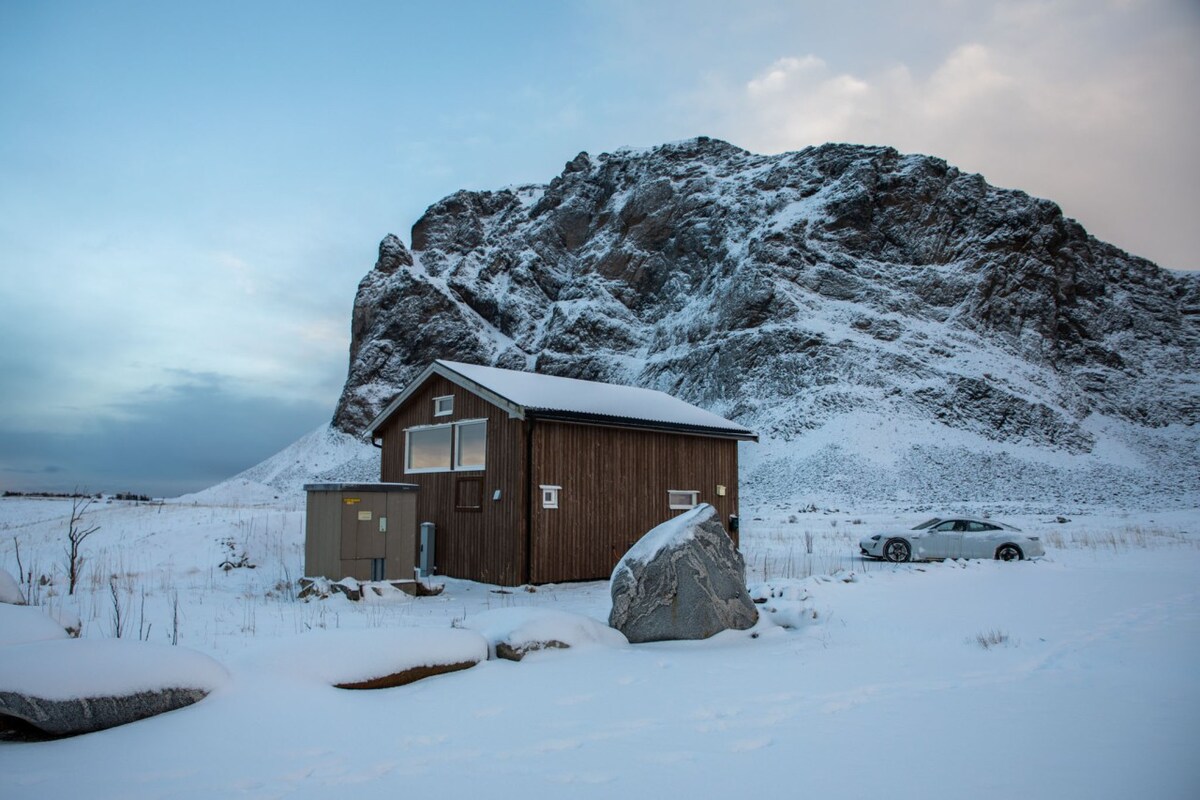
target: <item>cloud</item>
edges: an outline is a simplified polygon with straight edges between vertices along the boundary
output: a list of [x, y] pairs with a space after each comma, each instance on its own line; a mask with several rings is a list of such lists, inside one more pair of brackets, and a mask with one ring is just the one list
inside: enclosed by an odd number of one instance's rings
[[[128, 240], [110, 250], [52, 253], [40, 267], [14, 277], [11, 290], [0, 294], [0, 369], [7, 378], [0, 382], [0, 406], [6, 423], [32, 431], [74, 430], [90, 416], [125, 416], [124, 401], [148, 386], [174, 384], [173, 368], [182, 365], [195, 372], [219, 374], [245, 394], [272, 395], [325, 403], [330, 413], [344, 377], [354, 283], [373, 260], [371, 239], [364, 235], [361, 255], [317, 246], [304, 253], [305, 239], [295, 236], [284, 245], [257, 246], [250, 254], [193, 250], [152, 239], [139, 243]], [[330, 270], [329, 264], [347, 265], [342, 270]]]
[[227, 271], [228, 277], [232, 284], [242, 295], [253, 295], [257, 293], [257, 284], [252, 267], [236, 255], [229, 253], [222, 252], [215, 255], [214, 260]]
[[312, 430], [327, 420], [330, 412], [323, 404], [300, 400], [290, 401], [242, 394], [229, 380], [219, 375], [176, 371], [175, 383], [148, 388], [120, 404], [119, 414], [98, 418], [81, 431], [38, 433], [7, 426], [0, 427], [0, 478], [5, 488], [65, 491], [76, 487], [92, 491], [132, 491], [160, 496], [172, 496], [205, 488], [269, 457], [298, 438], [297, 432]]
[[747, 85], [748, 92], [753, 96], [773, 95], [782, 92], [798, 75], [802, 78], [805, 74], [822, 73], [826, 68], [826, 63], [821, 59], [811, 55], [801, 58], [788, 57], [780, 59], [763, 73], [750, 81]]
[[903, 151], [938, 155], [966, 170], [982, 172], [992, 182], [1054, 199], [1098, 236], [1171, 268], [1200, 268], [1193, 218], [1200, 195], [1200, 153], [1191, 141], [1200, 122], [1194, 87], [1200, 84], [1200, 58], [1196, 47], [1197, 19], [1166, 3], [1029, 2], [996, 4], [987, 23], [972, 29], [972, 38], [948, 45], [930, 67], [899, 60], [868, 66], [846, 53], [807, 52], [775, 58], [738, 82], [725, 75], [710, 75], [688, 101], [716, 134], [757, 152], [779, 152], [834, 141], [892, 145]]
[[873, 103], [869, 96], [874, 90], [867, 82], [847, 74], [832, 74], [824, 60], [812, 55], [800, 58], [788, 57], [778, 60], [746, 84], [745, 93], [748, 107], [755, 116], [769, 124], [770, 138], [767, 145], [770, 149], [788, 149], [785, 143], [796, 141], [821, 142], [843, 138], [843, 132], [861, 125], [864, 110], [872, 107]]
[[64, 468], [58, 465], [51, 464], [36, 468], [8, 467], [0, 467], [0, 472], [9, 473], [19, 475], [41, 475], [60, 473], [64, 471]]
[[779, 151], [830, 141], [891, 142], [898, 140], [933, 143], [941, 152], [969, 134], [976, 141], [979, 133], [992, 130], [999, 119], [1014, 112], [1025, 118], [1032, 112], [1028, 98], [1018, 89], [1021, 80], [1006, 71], [986, 44], [971, 42], [956, 47], [925, 80], [915, 77], [907, 66], [899, 63], [870, 77], [834, 71], [824, 60], [813, 55], [781, 58], [750, 79], [736, 102], [746, 122], [744, 134], [752, 148]]

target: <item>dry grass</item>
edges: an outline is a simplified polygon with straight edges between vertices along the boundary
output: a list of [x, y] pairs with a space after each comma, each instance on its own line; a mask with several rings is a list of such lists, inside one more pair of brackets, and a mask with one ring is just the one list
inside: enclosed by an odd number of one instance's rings
[[799, 579], [819, 575], [830, 574], [839, 569], [858, 568], [856, 552], [856, 540], [846, 531], [840, 531], [832, 526], [828, 530], [771, 528], [763, 534], [750, 534], [742, 536], [741, 549], [746, 559], [747, 581], [782, 579]]
[[1004, 646], [1015, 646], [1015, 643], [1010, 645], [1010, 638], [1008, 633], [997, 629], [992, 629], [976, 634], [973, 641], [980, 646], [983, 650], [988, 650], [994, 647]]
[[1158, 527], [1146, 527], [1138, 525], [1127, 525], [1116, 529], [1094, 530], [1086, 528], [1057, 528], [1042, 533], [1041, 538], [1048, 547], [1059, 549], [1102, 549], [1117, 552], [1134, 548], [1146, 549], [1164, 546], [1184, 546], [1200, 547], [1200, 540], [1189, 536], [1186, 532]]

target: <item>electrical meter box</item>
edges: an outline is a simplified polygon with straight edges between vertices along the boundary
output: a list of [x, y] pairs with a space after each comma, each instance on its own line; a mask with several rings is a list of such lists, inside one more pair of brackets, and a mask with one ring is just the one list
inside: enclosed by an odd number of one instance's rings
[[417, 485], [401, 483], [324, 483], [304, 486], [307, 495], [304, 576], [339, 580], [348, 576], [361, 581], [412, 580], [418, 563], [416, 508]]

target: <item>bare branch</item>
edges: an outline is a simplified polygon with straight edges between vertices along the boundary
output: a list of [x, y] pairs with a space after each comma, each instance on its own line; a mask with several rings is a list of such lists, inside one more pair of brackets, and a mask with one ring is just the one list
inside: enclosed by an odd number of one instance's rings
[[81, 543], [91, 535], [100, 529], [99, 525], [88, 527], [82, 527], [82, 519], [85, 512], [95, 500], [90, 496], [85, 498], [77, 496], [72, 499], [72, 507], [68, 530], [68, 546], [67, 550], [69, 589], [68, 594], [73, 595], [79, 578], [82, 564], [82, 559], [79, 552]]

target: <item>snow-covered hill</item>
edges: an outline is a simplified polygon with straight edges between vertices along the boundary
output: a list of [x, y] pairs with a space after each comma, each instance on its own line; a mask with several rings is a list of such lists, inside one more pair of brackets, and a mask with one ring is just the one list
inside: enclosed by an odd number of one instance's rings
[[828, 145], [775, 156], [757, 156], [720, 141], [701, 138], [655, 148], [576, 158], [551, 183], [489, 192], [459, 192], [433, 205], [413, 228], [411, 252], [395, 235], [383, 239], [378, 262], [362, 282], [355, 302], [350, 371], [333, 425], [354, 434], [432, 358], [447, 358], [662, 389], [758, 430], [764, 443], [743, 450], [745, 496], [767, 501], [811, 497], [846, 503], [1019, 501], [1049, 506], [1066, 503], [1193, 503], [1200, 489], [1200, 279], [1164, 270], [1093, 238], [1051, 202], [990, 185], [937, 159], [876, 147]]
[[379, 450], [361, 439], [325, 425], [300, 438], [283, 450], [260, 463], [210, 488], [179, 498], [180, 502], [223, 505], [276, 505], [303, 502], [303, 484], [323, 482], [371, 482], [380, 480]]

